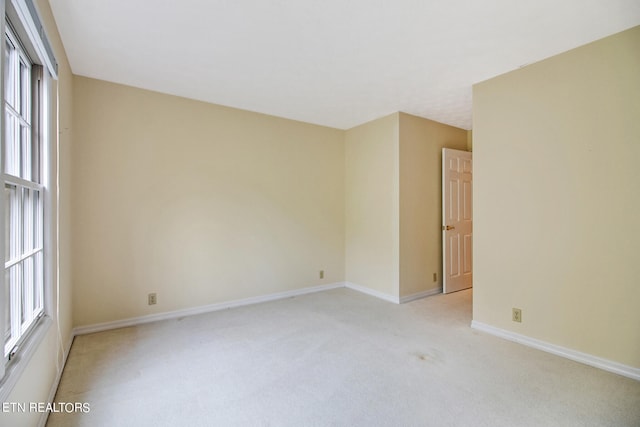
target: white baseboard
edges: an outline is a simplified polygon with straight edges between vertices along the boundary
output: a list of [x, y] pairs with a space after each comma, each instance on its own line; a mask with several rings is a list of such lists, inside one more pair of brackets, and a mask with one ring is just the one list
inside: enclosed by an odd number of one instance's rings
[[[67, 344], [65, 344], [63, 351], [63, 359], [50, 390], [48, 398], [47, 403], [51, 403], [54, 401], [57, 391], [70, 351], [74, 337], [73, 332]], [[46, 411], [41, 413], [40, 419], [37, 427], [45, 427], [50, 412]]]
[[345, 287], [380, 299], [397, 304], [402, 304], [437, 294], [442, 293], [442, 287], [439, 287], [425, 291], [400, 297], [391, 295], [360, 285], [350, 282], [345, 282]]
[[640, 381], [640, 369], [609, 360], [553, 344], [516, 333], [491, 326], [474, 320], [471, 324], [471, 328], [496, 336], [553, 354], [575, 361], [633, 379]]
[[376, 297], [383, 300], [397, 304], [400, 304], [399, 298], [391, 295], [387, 294], [359, 285], [349, 282], [345, 282], [344, 285], [345, 287], [368, 295]]
[[433, 295], [442, 293], [442, 286], [437, 288], [425, 291], [404, 296], [399, 298], [400, 305], [401, 304], [402, 304]]
[[271, 301], [339, 288], [345, 287], [344, 281], [332, 284], [309, 287], [289, 291], [242, 299], [173, 311], [107, 322], [77, 327], [73, 329], [73, 335], [80, 335], [137, 325], [159, 321], [207, 313], [231, 308], [254, 304]]
[[441, 288], [410, 295], [400, 298], [349, 282], [337, 282], [332, 284], [309, 287], [283, 292], [202, 306], [173, 311], [154, 314], [77, 327], [73, 329], [73, 336], [81, 335], [165, 320], [195, 315], [248, 305], [271, 301], [344, 287], [390, 302], [397, 304], [421, 298], [441, 292]]

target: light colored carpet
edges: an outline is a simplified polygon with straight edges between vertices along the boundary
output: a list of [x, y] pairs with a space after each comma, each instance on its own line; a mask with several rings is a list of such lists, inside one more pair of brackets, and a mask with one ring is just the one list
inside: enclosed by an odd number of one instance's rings
[[89, 402], [92, 410], [87, 414], [51, 414], [47, 426], [394, 426], [640, 426], [640, 383], [470, 329], [472, 291], [440, 295], [398, 306], [344, 288], [325, 292], [174, 320], [76, 337], [55, 400], [59, 402]]

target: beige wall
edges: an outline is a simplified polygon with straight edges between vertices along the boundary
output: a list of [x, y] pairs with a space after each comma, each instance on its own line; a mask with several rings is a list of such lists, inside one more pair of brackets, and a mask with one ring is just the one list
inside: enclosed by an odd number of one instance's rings
[[[73, 88], [71, 71], [48, 4], [47, 0], [37, 0], [37, 6], [48, 37], [54, 49], [59, 66], [59, 79], [52, 89], [52, 95], [58, 92], [59, 122], [56, 121], [56, 99], [52, 100], [54, 110], [53, 115], [54, 119], [51, 132], [54, 138], [58, 135], [57, 141], [59, 150], [59, 175], [60, 195], [59, 204], [55, 199], [55, 181], [52, 186], [53, 208], [50, 212], [50, 219], [55, 228], [56, 218], [55, 207], [59, 208], [60, 227], [59, 254], [53, 254], [52, 263], [59, 261], [59, 310], [56, 310], [57, 291], [53, 291], [53, 303], [50, 314], [55, 318], [53, 324], [8, 398], [7, 402], [46, 402], [50, 395], [58, 370], [62, 368], [63, 352], [70, 346], [72, 323], [72, 303], [70, 271], [71, 267], [70, 246], [70, 200], [69, 187], [71, 179], [70, 154], [72, 139], [71, 133], [72, 121], [72, 94]], [[2, 417], [2, 425], [21, 426], [36, 426], [42, 414], [36, 413], [4, 413]], [[55, 147], [54, 146], [52, 163], [54, 167], [52, 174], [56, 175]], [[56, 272], [54, 268], [53, 276], [54, 288], [56, 285]], [[55, 238], [51, 246], [56, 249]], [[56, 320], [56, 311], [59, 316]]]
[[390, 115], [348, 130], [345, 134], [346, 192], [346, 280], [355, 284], [389, 296], [397, 297], [399, 282], [399, 171], [399, 113]]
[[[473, 316], [476, 321], [635, 367], [640, 369], [640, 263], [637, 258], [640, 253], [640, 174], [638, 170], [640, 149], [640, 26], [474, 86], [474, 293]], [[522, 324], [510, 320], [512, 307], [522, 308]]]
[[[442, 287], [442, 234], [441, 230], [442, 220], [442, 164], [441, 153], [443, 147], [464, 150], [467, 146], [467, 131], [401, 112], [399, 116], [400, 204], [400, 274], [400, 298], [437, 289]], [[437, 273], [437, 281], [433, 280], [433, 273]]]
[[[74, 216], [74, 299], [74, 325], [87, 325], [344, 281], [344, 136], [342, 131], [199, 102], [82, 77], [75, 77], [75, 129], [73, 198]], [[147, 293], [157, 292], [158, 305], [147, 306]], [[325, 270], [325, 278], [319, 280], [319, 270]]]

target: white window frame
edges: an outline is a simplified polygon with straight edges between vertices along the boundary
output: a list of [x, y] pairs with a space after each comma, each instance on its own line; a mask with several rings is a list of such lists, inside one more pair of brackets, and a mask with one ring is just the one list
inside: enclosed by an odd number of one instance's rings
[[[10, 284], [5, 283], [5, 296], [8, 291], [11, 299], [9, 303], [9, 325], [5, 324], [4, 351], [1, 355], [11, 360], [44, 313], [44, 208], [44, 187], [41, 182], [42, 155], [39, 126], [41, 122], [40, 117], [45, 111], [41, 106], [42, 90], [38, 67], [33, 64], [20, 45], [20, 41], [9, 24], [5, 31], [5, 50], [10, 45], [10, 52], [4, 51], [5, 70], [11, 68], [10, 92], [5, 94], [4, 104], [5, 132], [3, 141], [3, 152], [5, 156], [2, 167], [2, 177], [5, 189], [12, 188], [11, 203], [12, 208], [5, 212], [5, 220], [13, 231], [12, 236], [4, 236], [11, 253], [4, 253], [4, 264], [5, 279], [11, 277]], [[12, 162], [7, 159], [8, 152], [15, 158]], [[10, 163], [11, 169], [7, 171], [7, 163]], [[12, 133], [10, 142], [8, 133]]]
[[[33, 185], [30, 181], [6, 176], [2, 167], [0, 171], [4, 182], [13, 181], [23, 187], [33, 186], [41, 191], [40, 200], [43, 205], [43, 236], [42, 247], [44, 288], [41, 301], [43, 308], [42, 312], [28, 328], [17, 342], [17, 351], [0, 358], [0, 402], [5, 402], [17, 382], [49, 330], [56, 312], [57, 299], [55, 299], [57, 280], [55, 276], [56, 268], [52, 261], [58, 257], [55, 248], [58, 218], [53, 210], [57, 196], [57, 171], [52, 162], [57, 161], [55, 132], [51, 129], [53, 106], [51, 93], [51, 80], [57, 78], [57, 65], [34, 4], [32, 0], [0, 0], [0, 32], [3, 36], [0, 52], [2, 63], [0, 67], [0, 98], [2, 102], [2, 110], [0, 114], [0, 133], [2, 141], [0, 145], [0, 162], [4, 162], [5, 126], [4, 68], [6, 42], [4, 37], [10, 26], [25, 56], [33, 63], [42, 64], [42, 72], [40, 77], [41, 89], [39, 104], [39, 121], [32, 128], [32, 137], [40, 139], [40, 182]], [[5, 251], [5, 222], [6, 208], [3, 195], [0, 199], [0, 260], [6, 264], [7, 258]], [[5, 271], [0, 276], [0, 331], [4, 344], [5, 318]], [[4, 346], [1, 356], [5, 355]]]

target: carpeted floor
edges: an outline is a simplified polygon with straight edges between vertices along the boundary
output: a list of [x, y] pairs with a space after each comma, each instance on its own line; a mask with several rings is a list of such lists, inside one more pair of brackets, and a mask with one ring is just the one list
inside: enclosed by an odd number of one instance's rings
[[471, 291], [435, 296], [399, 306], [346, 289], [338, 289], [289, 299], [76, 337], [56, 397], [56, 402], [89, 402], [91, 412], [72, 414], [51, 413], [47, 426], [190, 426], [510, 426], [640, 426], [640, 382], [632, 380], [478, 332], [471, 329]]

